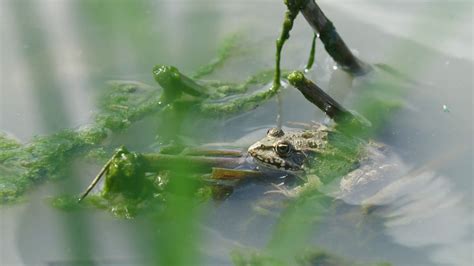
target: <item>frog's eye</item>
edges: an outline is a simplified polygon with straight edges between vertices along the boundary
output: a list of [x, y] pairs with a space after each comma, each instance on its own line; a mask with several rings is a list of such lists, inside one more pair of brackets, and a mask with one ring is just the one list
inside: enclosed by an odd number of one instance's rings
[[287, 142], [283, 141], [276, 144], [275, 149], [275, 151], [279, 154], [277, 155], [283, 156], [288, 155], [291, 151], [291, 145]]

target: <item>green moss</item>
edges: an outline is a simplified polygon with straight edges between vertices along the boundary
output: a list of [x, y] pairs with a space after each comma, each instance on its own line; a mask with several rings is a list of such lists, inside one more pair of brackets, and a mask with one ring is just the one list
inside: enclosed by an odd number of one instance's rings
[[299, 87], [303, 85], [306, 81], [306, 79], [304, 75], [301, 71], [292, 71], [288, 76], [288, 80], [292, 86]]

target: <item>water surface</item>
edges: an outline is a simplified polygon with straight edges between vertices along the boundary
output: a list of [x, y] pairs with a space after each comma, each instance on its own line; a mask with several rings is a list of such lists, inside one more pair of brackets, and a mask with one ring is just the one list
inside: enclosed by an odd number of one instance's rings
[[[406, 89], [405, 101], [376, 138], [392, 147], [404, 162], [399, 171], [417, 170], [416, 180], [403, 187], [405, 201], [394, 201], [379, 214], [386, 219], [378, 224], [365, 223], [357, 229], [368, 234], [361, 245], [354, 221], [331, 217], [313, 233], [313, 244], [358, 261], [387, 261], [397, 265], [472, 265], [473, 231], [473, 153], [472, 100], [473, 82], [472, 3], [468, 1], [318, 1], [346, 41], [359, 57], [368, 62], [388, 65], [403, 75], [395, 78], [379, 70], [368, 76], [352, 80], [336, 66], [318, 43], [315, 68], [307, 75], [350, 108], [355, 94], [379, 79], [393, 79]], [[284, 9], [283, 1], [231, 1], [90, 1], [26, 1], [1, 0], [0, 5], [2, 34], [1, 57], [0, 129], [27, 143], [34, 135], [50, 134], [63, 129], [88, 124], [96, 107], [97, 96], [107, 80], [122, 79], [154, 84], [150, 69], [156, 64], [175, 65], [186, 74], [213, 58], [219, 43], [227, 36], [236, 32], [241, 33], [241, 44], [235, 56], [210, 78], [240, 81], [256, 71], [273, 67], [274, 41], [278, 34]], [[85, 254], [102, 265], [133, 265], [146, 261], [155, 251], [149, 244], [147, 219], [121, 220], [101, 211], [66, 212], [51, 208], [44, 198], [68, 191], [75, 193], [83, 188], [100, 166], [88, 167], [78, 164], [66, 180], [42, 185], [32, 190], [22, 204], [1, 207], [1, 262], [6, 265], [55, 265], [65, 263]], [[207, 209], [200, 226], [204, 265], [230, 264], [228, 252], [241, 246], [264, 247], [270, 239], [276, 217], [256, 215], [252, 207], [263, 191], [271, 188], [270, 184], [250, 184], [236, 190], [229, 200]], [[197, 137], [199, 142], [238, 142], [244, 146], [259, 138], [270, 127], [274, 127], [278, 104], [273, 100], [254, 111], [228, 120], [214, 121], [189, 120], [188, 128], [213, 128], [212, 133], [203, 130]], [[281, 62], [285, 69], [303, 69], [313, 34], [308, 25], [299, 17]], [[324, 121], [324, 116], [289, 86], [282, 93], [282, 120], [287, 126], [290, 121]], [[145, 120], [121, 139], [132, 149], [144, 151], [155, 139]], [[78, 187], [76, 191], [70, 188], [71, 183]]]

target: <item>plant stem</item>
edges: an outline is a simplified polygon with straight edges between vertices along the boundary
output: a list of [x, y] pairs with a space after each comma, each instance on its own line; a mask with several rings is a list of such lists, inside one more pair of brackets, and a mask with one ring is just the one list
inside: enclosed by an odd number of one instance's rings
[[285, 17], [283, 22], [282, 29], [280, 36], [276, 42], [276, 53], [275, 72], [273, 86], [277, 91], [281, 85], [280, 80], [281, 72], [280, 70], [281, 52], [285, 42], [289, 39], [291, 30], [293, 26], [294, 21], [299, 12], [300, 4], [298, 0], [284, 0], [286, 7], [287, 5], [287, 10], [285, 13]]
[[305, 71], [311, 69], [314, 63], [315, 56], [316, 42], [317, 37], [318, 39], [318, 34], [315, 33], [312, 40], [311, 48], [310, 53], [307, 64], [305, 68]]

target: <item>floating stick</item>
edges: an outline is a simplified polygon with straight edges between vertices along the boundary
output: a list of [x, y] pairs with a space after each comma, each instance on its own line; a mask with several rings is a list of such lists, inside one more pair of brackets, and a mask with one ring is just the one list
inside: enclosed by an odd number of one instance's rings
[[[337, 32], [333, 24], [326, 16], [314, 0], [308, 0], [303, 4], [299, 5], [300, 11], [307, 21], [324, 44], [326, 50], [335, 61], [340, 65], [342, 69], [354, 75], [362, 75], [370, 71], [371, 67], [354, 56]], [[291, 0], [295, 2], [299, 0]]]

